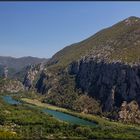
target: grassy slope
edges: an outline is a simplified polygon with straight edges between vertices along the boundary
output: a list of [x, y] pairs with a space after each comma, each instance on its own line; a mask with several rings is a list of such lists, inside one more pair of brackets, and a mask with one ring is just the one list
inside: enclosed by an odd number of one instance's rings
[[93, 137], [102, 138], [108, 138], [131, 139], [139, 139], [140, 137], [140, 126], [132, 125], [127, 125], [117, 122], [112, 122], [102, 118], [98, 116], [87, 114], [77, 113], [67, 109], [61, 108], [44, 103], [39, 102], [41, 101], [31, 99], [23, 98], [22, 100], [26, 102], [40, 107], [47, 108], [54, 110], [56, 110], [70, 114], [84, 119], [98, 123], [98, 127], [93, 129], [92, 128], [92, 132], [94, 129], [93, 136]]
[[50, 115], [43, 113], [38, 109], [29, 105], [25, 104], [23, 105], [13, 106], [6, 103], [0, 97], [0, 129], [0, 139], [7, 139], [12, 138], [17, 139], [15, 138], [22, 139], [38, 139], [53, 138], [53, 139], [66, 137], [71, 138], [69, 137], [78, 138], [76, 137], [80, 138], [83, 137], [84, 138], [83, 134], [78, 134], [78, 133], [74, 131], [75, 127], [64, 122], [59, 121], [51, 117]]
[[50, 66], [53, 67], [59, 67], [57, 66], [63, 67], [67, 66], [70, 63], [75, 60], [79, 59], [83, 56], [90, 53], [96, 49], [97, 50], [99, 50], [108, 45], [108, 43], [106, 42], [117, 41], [117, 43], [109, 43], [109, 44], [114, 50], [109, 57], [110, 60], [121, 60], [124, 62], [131, 62], [139, 60], [140, 48], [139, 50], [140, 43], [136, 43], [138, 44], [136, 45], [133, 44], [140, 39], [140, 36], [134, 36], [133, 32], [136, 31], [138, 31], [140, 27], [140, 20], [139, 18], [132, 17], [129, 19], [133, 22], [138, 19], [139, 21], [139, 22], [130, 26], [126, 25], [125, 20], [109, 28], [102, 30], [94, 35], [83, 41], [74, 44], [64, 48], [54, 55], [50, 61], [51, 62], [57, 62], [57, 64]]

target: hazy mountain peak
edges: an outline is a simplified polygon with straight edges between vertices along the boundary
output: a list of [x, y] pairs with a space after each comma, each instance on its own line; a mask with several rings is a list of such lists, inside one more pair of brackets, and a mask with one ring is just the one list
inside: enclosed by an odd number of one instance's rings
[[17, 72], [22, 70], [24, 68], [28, 66], [29, 65], [35, 65], [40, 63], [45, 62], [48, 60], [43, 58], [32, 57], [30, 56], [17, 58], [5, 56], [0, 56], [0, 75], [2, 75], [4, 67], [7, 66], [9, 70], [9, 76], [12, 75]]

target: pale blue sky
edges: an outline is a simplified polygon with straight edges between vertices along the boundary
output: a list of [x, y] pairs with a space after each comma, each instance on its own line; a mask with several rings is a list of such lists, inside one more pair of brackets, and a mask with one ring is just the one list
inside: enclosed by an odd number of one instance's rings
[[46, 57], [46, 58], [50, 57], [55, 53], [66, 46], [80, 41], [92, 35], [103, 28], [109, 27], [117, 22], [126, 18], [130, 16], [135, 16], [140, 17], [140, 2], [0, 2], [0, 55], [5, 56], [11, 56], [18, 57], [27, 56]]

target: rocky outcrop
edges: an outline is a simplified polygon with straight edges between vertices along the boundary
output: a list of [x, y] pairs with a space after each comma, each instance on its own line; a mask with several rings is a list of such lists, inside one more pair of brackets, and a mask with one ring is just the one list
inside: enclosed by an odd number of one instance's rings
[[71, 64], [68, 69], [68, 72], [76, 77], [76, 87], [81, 89], [83, 92], [87, 92], [89, 95], [97, 99], [98, 100], [100, 100], [103, 107], [103, 111], [112, 111], [114, 107], [120, 107], [123, 101], [129, 101], [136, 100], [140, 105], [140, 67], [137, 63], [137, 65], [132, 65], [124, 64], [117, 62], [115, 62], [109, 63], [103, 60], [98, 60], [91, 57], [86, 57], [76, 62], [71, 63]]
[[3, 77], [4, 78], [6, 79], [8, 76], [8, 67], [5, 66], [4, 68]]
[[7, 92], [14, 93], [19, 92], [24, 90], [24, 87], [22, 83], [16, 80], [6, 79], [0, 79], [0, 92], [2, 93], [3, 92]]
[[125, 101], [124, 101], [121, 106], [120, 110], [118, 114], [119, 114], [119, 118], [117, 118], [121, 121], [125, 122], [138, 123], [140, 124], [140, 112], [138, 103], [136, 101], [132, 101], [129, 103], [128, 103]]
[[43, 73], [44, 67], [44, 63], [41, 63], [37, 65], [31, 65], [26, 68], [26, 73], [24, 79], [23, 84], [26, 90], [28, 90], [32, 88], [34, 88], [35, 85], [34, 84], [35, 79], [36, 79], [38, 74]]
[[35, 80], [35, 76], [36, 76], [38, 72], [35, 68], [36, 67], [33, 67], [32, 65], [27, 67], [27, 72], [24, 78], [23, 84], [26, 90], [28, 90], [33, 87], [33, 81]]

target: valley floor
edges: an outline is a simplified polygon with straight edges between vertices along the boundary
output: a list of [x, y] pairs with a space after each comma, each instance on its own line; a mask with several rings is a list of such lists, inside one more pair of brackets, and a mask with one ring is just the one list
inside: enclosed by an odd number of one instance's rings
[[95, 129], [94, 127], [94, 131], [93, 133], [97, 134], [97, 138], [104, 138], [125, 139], [140, 139], [140, 126], [129, 124], [129, 125], [118, 122], [110, 121], [105, 118], [101, 118], [101, 117], [89, 114], [79, 113], [63, 108], [48, 104], [40, 102], [40, 101], [36, 99], [22, 98], [22, 101], [27, 102], [27, 103], [35, 105], [39, 107], [47, 108], [53, 110], [55, 110], [76, 116], [83, 119], [93, 122], [95, 122], [97, 125]]
[[[0, 100], [0, 139], [54, 139], [106, 139], [140, 139], [140, 126], [132, 125], [127, 125], [122, 123], [116, 122], [112, 122], [98, 116], [87, 114], [79, 113], [66, 109], [54, 106], [44, 103], [42, 103], [38, 100], [30, 98], [22, 98], [18, 99], [23, 101], [23, 104], [15, 105], [10, 105], [3, 100], [1, 95]], [[41, 111], [43, 107], [49, 109], [67, 113], [77, 117], [97, 123], [98, 124], [91, 127], [92, 126], [86, 126], [68, 123], [60, 121], [56, 119], [50, 115]], [[18, 96], [14, 96], [15, 99], [20, 97]]]
[[63, 108], [51, 105], [46, 103], [42, 103], [42, 102], [36, 99], [22, 98], [21, 100], [30, 104], [36, 105], [37, 106], [46, 108], [54, 110], [64, 111], [64, 112], [69, 110], [64, 108]]

